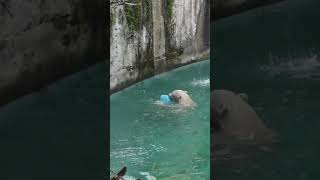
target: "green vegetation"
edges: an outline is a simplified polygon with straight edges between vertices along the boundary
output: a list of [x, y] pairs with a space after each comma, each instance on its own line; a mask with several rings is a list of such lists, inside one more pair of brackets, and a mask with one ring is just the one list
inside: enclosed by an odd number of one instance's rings
[[152, 21], [152, 9], [151, 0], [144, 0], [143, 3], [144, 9], [143, 9], [145, 12], [144, 16], [146, 21], [148, 22]]
[[125, 14], [129, 28], [130, 31], [136, 31], [140, 29], [141, 14], [141, 3], [140, 0], [138, 5], [131, 6], [133, 5], [126, 5], [124, 6]]
[[173, 10], [174, 0], [167, 0], [167, 13], [169, 18], [172, 18], [173, 14]]
[[116, 17], [114, 13], [114, 9], [110, 14], [110, 25], [112, 26], [116, 21]]

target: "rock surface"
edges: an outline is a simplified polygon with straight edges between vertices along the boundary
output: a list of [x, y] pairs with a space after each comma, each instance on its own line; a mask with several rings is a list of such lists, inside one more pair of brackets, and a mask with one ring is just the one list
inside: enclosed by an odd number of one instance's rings
[[131, 3], [127, 3], [117, 0], [111, 0], [111, 33], [110, 88], [111, 92], [115, 92], [124, 88], [134, 83], [144, 79], [182, 65], [194, 62], [209, 56], [209, 40], [210, 26], [207, 25], [210, 23], [210, 11], [209, 0], [143, 0]]
[[34, 91], [59, 78], [77, 71], [94, 63], [105, 60], [106, 56], [106, 44], [105, 40], [106, 33], [105, 2], [101, 0], [97, 1], [77, 0], [57, 0], [53, 1], [35, 0], [22, 1], [14, 0], [1, 0], [0, 3], [0, 98], [0, 104], [4, 104], [18, 96]]

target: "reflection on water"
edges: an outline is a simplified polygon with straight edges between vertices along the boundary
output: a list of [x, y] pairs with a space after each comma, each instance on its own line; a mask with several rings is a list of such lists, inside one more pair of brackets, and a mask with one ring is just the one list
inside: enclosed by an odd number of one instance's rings
[[[209, 93], [208, 79], [209, 73], [209, 60], [179, 68], [144, 81], [111, 96], [111, 152], [110, 156], [111, 162], [111, 167], [115, 169], [121, 169], [123, 165], [128, 167], [127, 176], [144, 179], [190, 179], [194, 180], [201, 179], [209, 179], [210, 136]], [[192, 109], [186, 108], [176, 105], [165, 106], [157, 103], [161, 94], [167, 94], [176, 89], [182, 89], [188, 91], [188, 93], [198, 106]]]

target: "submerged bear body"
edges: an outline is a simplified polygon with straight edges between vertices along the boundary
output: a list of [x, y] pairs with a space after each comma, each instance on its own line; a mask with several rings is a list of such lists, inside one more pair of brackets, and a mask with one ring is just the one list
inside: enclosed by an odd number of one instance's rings
[[248, 96], [244, 94], [235, 94], [234, 92], [226, 90], [214, 90], [211, 94], [211, 113], [212, 111], [211, 121], [215, 130], [238, 139], [249, 140], [254, 141], [258, 143], [265, 143], [270, 142], [274, 140], [275, 134], [272, 130], [266, 127], [264, 123], [256, 113], [252, 107], [247, 103]]

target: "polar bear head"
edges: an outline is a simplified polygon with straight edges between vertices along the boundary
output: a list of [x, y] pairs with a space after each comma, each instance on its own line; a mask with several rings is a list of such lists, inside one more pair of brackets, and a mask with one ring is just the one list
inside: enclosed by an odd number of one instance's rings
[[179, 103], [184, 97], [189, 97], [188, 92], [183, 90], [174, 90], [173, 92], [169, 93], [169, 95], [174, 101]]

